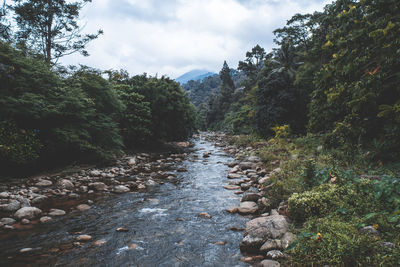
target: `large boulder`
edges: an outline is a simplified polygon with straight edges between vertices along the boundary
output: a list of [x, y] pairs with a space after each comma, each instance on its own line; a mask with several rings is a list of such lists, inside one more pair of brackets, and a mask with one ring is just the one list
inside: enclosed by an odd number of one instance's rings
[[240, 245], [240, 250], [248, 252], [258, 252], [260, 248], [267, 240], [272, 239], [281, 239], [287, 231], [289, 227], [289, 225], [285, 217], [281, 215], [273, 215], [265, 217], [260, 217], [247, 222], [244, 234], [245, 236]]
[[24, 207], [20, 209], [14, 214], [14, 217], [20, 220], [25, 219], [31, 219], [35, 218], [35, 217], [40, 215], [42, 212], [41, 210], [35, 207]]

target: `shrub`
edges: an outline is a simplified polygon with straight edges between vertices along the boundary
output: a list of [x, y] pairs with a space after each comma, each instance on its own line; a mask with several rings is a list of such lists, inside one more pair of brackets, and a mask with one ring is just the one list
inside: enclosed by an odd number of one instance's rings
[[5, 165], [10, 164], [22, 165], [38, 159], [39, 155], [42, 145], [35, 132], [31, 130], [26, 130], [24, 129], [18, 130], [16, 124], [11, 121], [0, 121], [0, 162]]

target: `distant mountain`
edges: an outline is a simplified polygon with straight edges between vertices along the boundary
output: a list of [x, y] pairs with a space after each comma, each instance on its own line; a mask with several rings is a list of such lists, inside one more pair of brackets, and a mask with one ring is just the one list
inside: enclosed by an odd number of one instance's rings
[[196, 69], [186, 73], [175, 79], [175, 81], [179, 82], [182, 85], [186, 83], [191, 80], [197, 81], [198, 80], [202, 81], [205, 78], [214, 75], [215, 73], [207, 71], [208, 70], [200, 70]]

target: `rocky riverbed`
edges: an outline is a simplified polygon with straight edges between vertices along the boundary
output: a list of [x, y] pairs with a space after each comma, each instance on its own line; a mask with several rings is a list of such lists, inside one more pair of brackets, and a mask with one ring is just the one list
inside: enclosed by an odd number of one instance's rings
[[90, 168], [68, 175], [37, 176], [0, 185], [0, 237], [1, 241], [0, 253], [1, 261], [10, 266], [60, 265], [73, 266], [235, 266], [280, 266], [278, 261], [287, 257], [283, 252], [295, 238], [288, 230], [289, 226], [284, 203], [276, 210], [272, 210], [263, 190], [264, 183], [270, 178], [258, 157], [254, 156], [255, 148], [240, 150], [226, 142], [227, 138], [224, 134], [203, 134], [193, 139], [193, 145], [187, 142], [175, 144], [184, 149], [179, 153], [145, 154], [132, 155], [119, 159], [115, 166], [101, 169]]
[[243, 238], [240, 244], [240, 249], [245, 256], [241, 258], [241, 261], [254, 264], [254, 266], [280, 266], [279, 260], [286, 260], [289, 256], [283, 252], [287, 248], [296, 240], [296, 236], [289, 231], [289, 219], [287, 216], [287, 206], [285, 202], [281, 203], [277, 209], [271, 209], [271, 205], [266, 197], [266, 192], [264, 186], [274, 172], [280, 172], [278, 167], [269, 172], [265, 168], [259, 157], [254, 156], [257, 152], [257, 148], [247, 147], [244, 151], [227, 143], [227, 137], [223, 134], [216, 134], [209, 137], [216, 146], [223, 147], [225, 151], [229, 153], [235, 157], [235, 161], [229, 164], [230, 169], [226, 177], [231, 180], [228, 184], [223, 186], [225, 189], [234, 191], [234, 194], [241, 195], [241, 201], [237, 207], [232, 207], [226, 210], [231, 214], [238, 213], [242, 215], [252, 215], [252, 219], [247, 222], [243, 234]]

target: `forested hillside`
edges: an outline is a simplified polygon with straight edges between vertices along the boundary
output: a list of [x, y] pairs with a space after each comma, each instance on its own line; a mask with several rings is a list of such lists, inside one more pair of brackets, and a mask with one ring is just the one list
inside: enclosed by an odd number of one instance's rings
[[[269, 53], [258, 45], [246, 54], [246, 58], [238, 64], [238, 69], [246, 74], [246, 80], [242, 82], [244, 92], [238, 92], [238, 85], [233, 85], [225, 65], [220, 74], [222, 81], [216, 97], [208, 101], [208, 105], [203, 105], [200, 109], [208, 128], [228, 130], [233, 133], [253, 133], [265, 137], [271, 137], [275, 132], [271, 129], [277, 125], [289, 125], [292, 134], [316, 133], [324, 134], [324, 145], [331, 147], [343, 147], [350, 151], [359, 146], [374, 151], [376, 157], [382, 160], [398, 158], [400, 149], [399, 107], [400, 103], [399, 70], [400, 41], [399, 37], [399, 3], [395, 1], [359, 1], [339, 0], [325, 7], [324, 11], [311, 14], [297, 14], [290, 19], [285, 26], [274, 31], [277, 48]], [[200, 101], [195, 99], [197, 106]]]
[[[0, 59], [0, 166], [4, 174], [9, 170], [15, 173], [21, 166], [25, 170], [42, 168], [56, 163], [106, 161], [112, 159], [124, 149], [133, 149], [161, 141], [182, 140], [194, 133], [196, 116], [194, 108], [179, 84], [166, 77], [157, 78], [145, 75], [131, 76], [125, 71], [103, 71], [84, 66], [76, 66], [67, 68], [57, 64], [59, 58], [69, 53], [78, 52], [87, 55], [85, 45], [103, 32], [82, 36], [77, 32], [78, 28], [76, 21], [84, 2], [70, 3], [66, 1], [57, 1], [52, 7], [41, 1], [17, 1], [10, 9], [16, 13], [16, 25], [6, 20], [7, 16], [2, 13], [1, 22]], [[32, 15], [36, 16], [42, 20], [39, 24]]]

